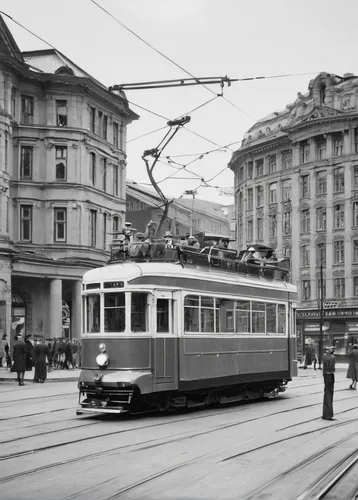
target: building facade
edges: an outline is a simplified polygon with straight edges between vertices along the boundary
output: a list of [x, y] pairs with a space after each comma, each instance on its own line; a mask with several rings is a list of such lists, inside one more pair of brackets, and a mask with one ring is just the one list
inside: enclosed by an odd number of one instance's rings
[[[173, 236], [184, 235], [192, 230], [194, 234], [201, 232], [220, 234], [224, 236], [230, 236], [230, 221], [225, 209], [222, 205], [201, 199], [195, 198], [193, 203], [192, 198], [185, 199], [181, 198], [170, 203], [168, 215], [162, 232], [171, 231]], [[134, 182], [127, 180], [127, 202], [126, 217], [139, 232], [144, 231], [148, 222], [152, 220], [159, 225], [163, 211], [163, 205], [161, 200], [154, 189], [146, 189]]]
[[298, 93], [297, 99], [284, 110], [272, 113], [255, 124], [245, 135], [239, 150], [234, 153], [229, 165], [235, 174], [235, 182], [238, 242], [240, 249], [252, 243], [262, 243], [274, 247], [279, 258], [289, 257], [291, 261], [291, 278], [298, 286], [300, 304], [297, 312], [300, 349], [310, 339], [317, 344], [322, 316], [325, 345], [335, 344], [337, 355], [346, 356], [351, 342], [358, 336], [358, 78], [348, 73], [342, 77], [322, 73], [309, 83], [308, 92], [304, 94]]
[[125, 215], [126, 141], [126, 127], [137, 115], [130, 110], [125, 95], [112, 92], [55, 49], [21, 53], [4, 21], [0, 17], [0, 334], [6, 332], [10, 341], [18, 332], [49, 337], [79, 337], [81, 320], [81, 279], [85, 270], [105, 264], [109, 257], [110, 233], [121, 226]]

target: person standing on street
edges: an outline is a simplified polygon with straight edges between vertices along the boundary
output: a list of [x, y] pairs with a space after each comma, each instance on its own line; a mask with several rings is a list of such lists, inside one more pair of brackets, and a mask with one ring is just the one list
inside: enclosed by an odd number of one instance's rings
[[26, 370], [26, 366], [27, 346], [23, 339], [22, 335], [18, 333], [17, 337], [17, 341], [13, 347], [13, 364], [12, 371], [17, 372], [17, 379], [20, 386], [24, 386], [24, 374]]
[[33, 350], [33, 358], [35, 369], [34, 378], [34, 382], [38, 382], [42, 383], [46, 380], [47, 376], [46, 358], [49, 354], [49, 348], [47, 344], [41, 338], [35, 346]]
[[329, 420], [333, 420], [333, 399], [334, 389], [335, 375], [334, 377], [335, 369], [335, 358], [334, 354], [335, 347], [331, 346], [326, 348], [326, 352], [323, 357], [323, 366], [324, 388], [324, 393], [323, 408], [322, 419]]
[[349, 354], [349, 364], [348, 368], [347, 375], [346, 377], [352, 379], [352, 384], [350, 385], [350, 389], [356, 389], [356, 386], [358, 378], [358, 346], [357, 344], [353, 344], [351, 352]]

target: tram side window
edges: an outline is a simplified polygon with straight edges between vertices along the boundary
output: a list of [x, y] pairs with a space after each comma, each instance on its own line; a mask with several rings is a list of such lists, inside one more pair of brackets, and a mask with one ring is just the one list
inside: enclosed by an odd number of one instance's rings
[[250, 301], [236, 301], [236, 333], [250, 333], [251, 328], [250, 313]]
[[105, 332], [125, 332], [125, 293], [109, 293], [104, 295], [104, 312], [105, 328]]
[[216, 300], [216, 304], [219, 310], [219, 313], [217, 313], [217, 319], [219, 316], [219, 326], [217, 326], [217, 332], [228, 333], [234, 333], [234, 308], [235, 308], [233, 300], [229, 300], [217, 298]]
[[277, 317], [278, 321], [278, 325], [277, 332], [280, 334], [285, 334], [286, 332], [286, 306], [283, 304], [278, 304], [278, 313]]
[[87, 295], [85, 299], [86, 301], [86, 310], [87, 322], [86, 320], [87, 328], [87, 333], [96, 333], [100, 331], [100, 294], [94, 294], [92, 295]]
[[253, 301], [251, 302], [252, 306], [252, 333], [260, 333], [265, 334], [265, 303]]
[[162, 333], [160, 332], [165, 332], [165, 333], [169, 332], [169, 300], [167, 299], [157, 299], [157, 332]]
[[184, 300], [184, 328], [186, 332], [199, 332], [200, 330], [199, 319], [199, 315], [200, 305], [198, 296], [186, 296]]
[[215, 315], [214, 298], [210, 297], [201, 297], [201, 309], [200, 307], [201, 315], [201, 332], [210, 333], [215, 332]]
[[147, 293], [131, 293], [131, 332], [147, 332]]
[[268, 334], [272, 334], [276, 333], [276, 314], [277, 304], [266, 303], [266, 333]]

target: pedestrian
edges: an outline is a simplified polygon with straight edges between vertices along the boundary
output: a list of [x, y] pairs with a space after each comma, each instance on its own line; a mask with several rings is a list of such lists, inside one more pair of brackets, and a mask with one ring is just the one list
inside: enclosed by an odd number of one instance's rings
[[335, 369], [335, 357], [333, 353], [336, 347], [332, 346], [326, 348], [326, 352], [323, 357], [323, 366], [324, 388], [323, 411], [322, 415], [322, 419], [329, 420], [333, 420], [333, 403], [334, 385], [335, 379], [334, 375]]
[[347, 373], [346, 377], [352, 380], [352, 384], [350, 385], [350, 389], [356, 389], [356, 386], [358, 378], [358, 344], [353, 344], [352, 349], [349, 354], [349, 364]]
[[2, 367], [3, 361], [4, 360], [6, 360], [6, 354], [5, 345], [6, 337], [5, 333], [2, 337], [2, 338], [0, 341], [0, 368]]
[[78, 368], [79, 366], [79, 362], [78, 345], [76, 340], [74, 338], [71, 343], [71, 347], [73, 364], [72, 365], [73, 369]]
[[47, 372], [46, 361], [47, 357], [49, 354], [49, 348], [47, 344], [41, 338], [34, 347], [33, 352], [33, 357], [35, 369], [34, 378], [34, 382], [38, 382], [42, 383], [46, 380], [47, 376]]
[[17, 378], [19, 386], [24, 386], [24, 375], [26, 368], [26, 364], [27, 346], [23, 339], [23, 335], [19, 334], [17, 336], [17, 341], [13, 347], [13, 362], [12, 371], [17, 373]]
[[32, 335], [30, 334], [25, 336], [25, 343], [27, 347], [26, 360], [26, 371], [32, 371], [33, 365], [33, 349], [34, 347], [32, 341], [30, 340]]
[[310, 344], [306, 343], [305, 346], [305, 352], [304, 365], [304, 369], [307, 369], [307, 366], [311, 366], [312, 364], [313, 353], [312, 348]]

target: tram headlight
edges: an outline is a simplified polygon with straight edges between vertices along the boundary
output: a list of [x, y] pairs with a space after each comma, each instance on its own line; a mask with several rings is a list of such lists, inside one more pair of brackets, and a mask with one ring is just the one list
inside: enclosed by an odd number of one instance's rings
[[106, 344], [102, 343], [99, 344], [99, 349], [101, 353], [105, 353], [106, 351]]
[[109, 360], [109, 356], [105, 353], [100, 353], [96, 358], [96, 362], [99, 367], [104, 367], [108, 366]]

